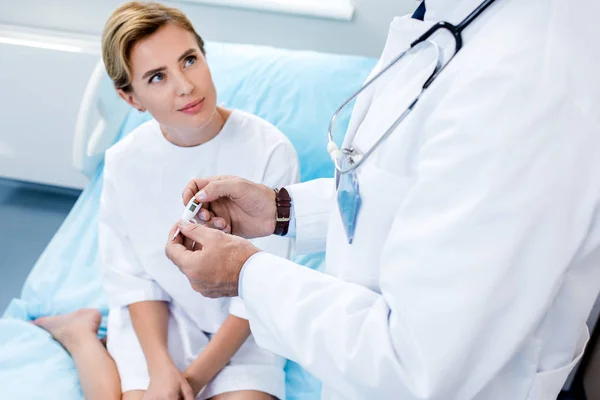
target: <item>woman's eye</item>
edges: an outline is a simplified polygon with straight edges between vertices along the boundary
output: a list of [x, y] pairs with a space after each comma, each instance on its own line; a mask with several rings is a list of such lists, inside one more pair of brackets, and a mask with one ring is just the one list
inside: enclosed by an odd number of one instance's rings
[[157, 73], [150, 78], [149, 83], [157, 83], [163, 80], [164, 79], [164, 75], [161, 73]]
[[196, 56], [190, 56], [185, 59], [185, 67], [186, 67], [190, 66], [194, 64], [196, 60]]

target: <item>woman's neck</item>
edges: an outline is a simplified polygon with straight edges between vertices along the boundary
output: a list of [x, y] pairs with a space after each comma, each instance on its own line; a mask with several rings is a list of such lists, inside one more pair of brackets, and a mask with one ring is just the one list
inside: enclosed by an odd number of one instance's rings
[[230, 111], [217, 107], [216, 108], [212, 116], [208, 122], [202, 127], [188, 130], [184, 129], [179, 129], [168, 127], [162, 125], [160, 126], [162, 133], [166, 140], [177, 146], [184, 147], [193, 147], [201, 145], [209, 141], [218, 135], [230, 114]]

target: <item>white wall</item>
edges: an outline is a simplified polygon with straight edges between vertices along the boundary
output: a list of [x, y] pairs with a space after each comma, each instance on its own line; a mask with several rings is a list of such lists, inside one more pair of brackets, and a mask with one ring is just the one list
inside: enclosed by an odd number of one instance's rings
[[[388, 25], [394, 16], [409, 13], [418, 6], [417, 0], [353, 0], [356, 7], [354, 19], [350, 22], [319, 19], [297, 16], [274, 14], [215, 6], [201, 5], [176, 0], [162, 2], [182, 8], [191, 19], [198, 31], [206, 40], [269, 45], [294, 49], [310, 49], [319, 51], [372, 56], [378, 56], [386, 38]], [[0, 23], [61, 30], [82, 33], [99, 35], [106, 20], [112, 11], [124, 1], [118, 0], [0, 0]]]
[[[0, 177], [36, 182], [51, 185], [83, 188], [88, 180], [72, 167], [72, 150], [77, 116], [84, 91], [92, 71], [100, 57], [99, 46], [91, 46], [96, 41], [91, 38], [79, 38], [75, 41], [75, 35], [71, 35], [63, 45], [72, 45], [83, 48], [86, 43], [86, 51], [78, 52], [59, 51], [52, 49], [10, 44], [0, 42], [0, 118]], [[13, 34], [12, 38], [34, 40], [38, 37], [29, 32], [20, 32], [0, 26], [0, 38], [4, 38], [9, 34]], [[46, 34], [40, 35], [42, 41], [50, 37]]]

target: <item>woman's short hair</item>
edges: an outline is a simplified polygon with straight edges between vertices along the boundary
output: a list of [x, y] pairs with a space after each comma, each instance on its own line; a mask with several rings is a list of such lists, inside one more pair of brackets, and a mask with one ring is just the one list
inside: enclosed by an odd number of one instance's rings
[[193, 34], [202, 53], [205, 54], [204, 42], [194, 29], [191, 23], [184, 13], [177, 9], [156, 3], [128, 2], [116, 9], [105, 24], [102, 39], [102, 56], [108, 74], [117, 89], [121, 89], [127, 92], [132, 91], [131, 80], [131, 67], [129, 58], [131, 50], [138, 41], [151, 35], [164, 26], [170, 23], [178, 26]]

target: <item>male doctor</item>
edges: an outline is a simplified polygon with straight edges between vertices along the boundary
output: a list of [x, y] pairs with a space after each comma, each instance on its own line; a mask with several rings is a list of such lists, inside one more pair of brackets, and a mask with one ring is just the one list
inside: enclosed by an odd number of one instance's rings
[[[247, 308], [253, 334], [259, 345], [298, 362], [323, 382], [323, 399], [412, 399], [554, 400], [581, 355], [589, 336], [585, 322], [600, 289], [600, 88], [597, 68], [600, 63], [596, 24], [600, 5], [596, 0], [498, 0], [463, 32], [464, 47], [428, 89], [414, 109], [356, 171], [360, 201], [352, 244], [339, 208], [334, 178], [312, 181], [275, 190], [230, 176], [191, 181], [183, 195], [186, 201], [196, 194], [234, 235], [200, 225], [180, 224], [184, 236], [168, 243], [166, 252], [199, 292], [210, 297], [241, 295]], [[431, 54], [425, 50], [396, 65], [358, 98], [345, 144], [367, 152], [413, 100], [432, 70]], [[394, 19], [377, 71], [385, 66], [433, 23], [442, 20], [457, 23], [480, 5], [481, 0], [428, 0], [424, 22], [407, 17]], [[259, 251], [245, 240], [275, 233], [294, 237], [298, 252], [326, 251], [326, 275]], [[447, 34], [433, 37], [448, 58], [454, 42]]]

